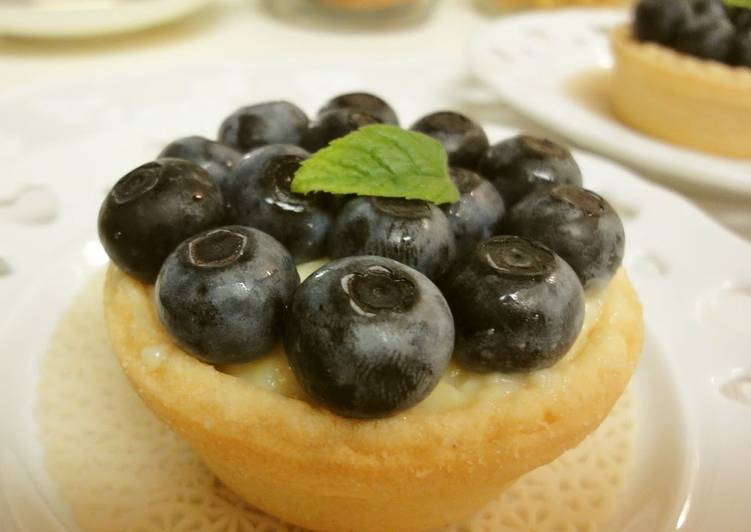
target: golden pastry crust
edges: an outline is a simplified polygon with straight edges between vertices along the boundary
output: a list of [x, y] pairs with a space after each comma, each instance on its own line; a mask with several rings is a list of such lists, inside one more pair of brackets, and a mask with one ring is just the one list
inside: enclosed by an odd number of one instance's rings
[[639, 42], [633, 38], [630, 26], [615, 28], [611, 35], [611, 43], [615, 58], [612, 100], [615, 113], [625, 123], [648, 134], [686, 147], [730, 157], [751, 158], [751, 69], [743, 67], [731, 67], [718, 62], [698, 59], [657, 44]]
[[[255, 506], [292, 523], [319, 530], [422, 530], [457, 521], [477, 510], [517, 477], [552, 460], [578, 443], [600, 424], [628, 383], [641, 353], [643, 330], [641, 307], [625, 272], [619, 272], [605, 291], [602, 315], [589, 332], [542, 383], [530, 382], [521, 390], [494, 393], [492, 389], [465, 407], [437, 412], [409, 411], [391, 418], [369, 421], [341, 418], [321, 408], [257, 387], [198, 361], [177, 348], [157, 318], [149, 289], [110, 265], [105, 286], [105, 312], [112, 346], [128, 379], [149, 407], [174, 430], [184, 437], [220, 479]], [[162, 356], [154, 363], [155, 345]]]

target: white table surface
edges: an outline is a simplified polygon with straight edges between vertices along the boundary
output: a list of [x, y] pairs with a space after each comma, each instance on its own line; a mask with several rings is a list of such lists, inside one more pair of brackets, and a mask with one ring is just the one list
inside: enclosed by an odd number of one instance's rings
[[[455, 60], [462, 58], [468, 41], [489, 19], [478, 11], [471, 0], [442, 0], [435, 8], [429, 18], [420, 24], [389, 29], [360, 29], [324, 27], [279, 19], [268, 13], [260, 1], [249, 0], [219, 0], [216, 4], [176, 23], [132, 34], [81, 40], [45, 41], [0, 37], [0, 94], [46, 83], [50, 80], [77, 79], [110, 71], [116, 72], [154, 69], [164, 65], [172, 68], [213, 62], [267, 60], [271, 57], [323, 57], [333, 55], [361, 58], [362, 62], [375, 62], [408, 56], [444, 57]], [[456, 108], [483, 122], [511, 126], [538, 134], [546, 134], [540, 128], [511, 110], [466, 73], [466, 83], [456, 95]], [[709, 190], [681, 187], [678, 191], [688, 197], [720, 222], [751, 241], [751, 198], [739, 198]], [[659, 181], [660, 176], [646, 176]]]

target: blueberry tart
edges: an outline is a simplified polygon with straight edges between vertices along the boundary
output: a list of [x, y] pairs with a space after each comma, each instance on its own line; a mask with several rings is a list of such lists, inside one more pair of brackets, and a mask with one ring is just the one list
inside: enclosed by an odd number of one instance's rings
[[697, 150], [733, 158], [751, 158], [751, 30], [746, 21], [750, 19], [751, 9], [727, 8], [718, 0], [642, 0], [636, 7], [633, 24], [615, 29], [610, 36], [615, 59], [612, 99], [614, 112], [624, 123], [659, 139]]
[[[512, 207], [506, 226], [500, 194], [481, 192], [496, 199], [476, 231], [453, 225], [438, 205], [468, 205], [467, 193], [494, 186], [468, 170], [453, 193], [446, 152], [439, 141], [401, 137], [420, 134], [392, 127], [389, 143], [436, 171], [443, 164], [443, 177], [429, 171], [419, 185], [421, 200], [407, 182], [403, 199], [373, 195], [351, 200], [328, 229], [328, 256], [303, 263], [257, 219], [233, 220], [233, 205], [196, 164], [162, 159], [167, 168], [147, 166], [116, 185], [105, 200], [101, 235], [111, 259], [104, 290], [105, 314], [113, 350], [133, 388], [154, 413], [186, 441], [222, 482], [251, 504], [290, 523], [315, 530], [426, 530], [454, 523], [474, 513], [520, 476], [549, 462], [582, 441], [605, 418], [629, 382], [641, 352], [643, 329], [641, 305], [620, 263], [624, 236], [617, 216], [598, 195], [572, 185], [542, 187]], [[126, 248], [110, 227], [147, 227], [151, 211], [173, 218], [178, 227], [160, 230], [176, 240], [167, 254], [164, 238], [154, 247], [154, 231], [129, 232]], [[367, 187], [391, 160], [382, 152], [374, 174], [356, 163], [371, 146], [331, 159], [368, 176]], [[558, 219], [568, 219], [566, 240], [543, 228]], [[265, 202], [266, 189], [244, 187], [243, 192]], [[215, 204], [197, 207], [190, 202], [199, 191]], [[227, 178], [229, 183], [246, 175], [242, 162]], [[169, 187], [159, 189], [163, 173], [169, 170]], [[339, 185], [357, 181], [345, 171]], [[335, 180], [341, 168], [323, 173]], [[126, 196], [128, 208], [113, 209]], [[170, 201], [155, 201], [153, 189]], [[424, 146], [438, 149], [433, 160]], [[402, 182], [397, 173], [389, 186]], [[441, 193], [431, 201], [431, 190]]]

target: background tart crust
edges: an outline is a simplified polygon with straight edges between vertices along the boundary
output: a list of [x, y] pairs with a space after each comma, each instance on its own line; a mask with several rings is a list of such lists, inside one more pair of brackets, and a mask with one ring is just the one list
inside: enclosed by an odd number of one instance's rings
[[[149, 288], [109, 265], [104, 291], [105, 315], [114, 352], [133, 387], [152, 410], [187, 441], [221, 480], [253, 505], [286, 521], [317, 530], [422, 530], [461, 520], [498, 495], [503, 487], [521, 475], [552, 460], [581, 441], [600, 424], [626, 386], [638, 361], [643, 339], [642, 312], [635, 291], [622, 270], [607, 287], [599, 320], [544, 380], [529, 382], [523, 389], [501, 392], [491, 387], [468, 406], [436, 412], [409, 411], [387, 419], [367, 421], [340, 418], [319, 407], [254, 386], [192, 358], [176, 346], [157, 318]], [[156, 364], [153, 355], [156, 349], [161, 355]]]
[[615, 59], [612, 89], [612, 102], [615, 113], [625, 123], [648, 134], [686, 147], [730, 157], [751, 158], [751, 68], [730, 66], [717, 62], [695, 58], [654, 43], [642, 43], [632, 37], [630, 25], [615, 29], [611, 34], [611, 44]]

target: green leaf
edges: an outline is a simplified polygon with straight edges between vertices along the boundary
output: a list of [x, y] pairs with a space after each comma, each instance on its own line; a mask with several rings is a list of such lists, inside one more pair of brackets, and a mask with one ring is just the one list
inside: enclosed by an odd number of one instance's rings
[[730, 7], [737, 7], [751, 9], [751, 0], [724, 0], [724, 3]]
[[449, 177], [446, 152], [440, 142], [423, 134], [405, 130], [391, 125], [377, 124], [363, 127], [345, 136], [335, 140], [303, 162], [294, 177], [291, 188], [294, 193], [326, 192], [338, 194], [352, 194], [426, 200], [437, 204], [458, 201], [459, 192]]

